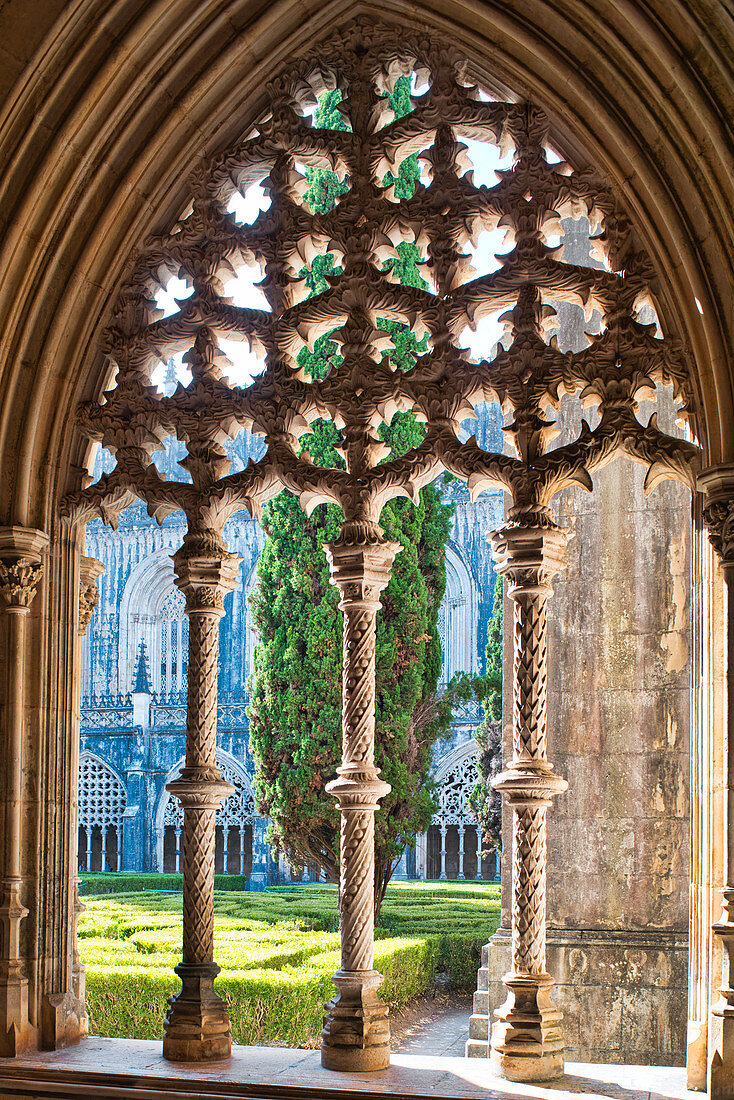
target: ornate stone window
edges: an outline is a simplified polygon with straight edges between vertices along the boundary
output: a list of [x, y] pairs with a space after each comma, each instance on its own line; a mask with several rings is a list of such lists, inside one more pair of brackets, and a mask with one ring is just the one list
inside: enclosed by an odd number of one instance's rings
[[482, 860], [480, 829], [470, 805], [470, 795], [479, 778], [475, 744], [471, 741], [461, 745], [437, 765], [435, 780], [438, 790], [438, 806], [427, 835], [426, 874], [428, 878], [455, 879], [494, 877], [499, 865], [494, 858]]
[[160, 695], [171, 695], [185, 690], [187, 681], [188, 648], [188, 622], [185, 612], [185, 599], [179, 590], [172, 585], [158, 605], [156, 619], [159, 640], [158, 681]]
[[[215, 819], [215, 872], [219, 874], [231, 874], [250, 875], [252, 868], [253, 819], [257, 815], [250, 782], [244, 772], [222, 754], [217, 752], [217, 764], [224, 778], [234, 788], [217, 809]], [[158, 814], [157, 836], [158, 846], [158, 867], [165, 872], [180, 872], [182, 868], [182, 841], [184, 818], [181, 805], [165, 790]], [[181, 774], [182, 763], [174, 769], [171, 779]]]
[[80, 873], [120, 871], [122, 862], [122, 818], [127, 802], [124, 784], [111, 767], [96, 756], [88, 752], [80, 754], [79, 767], [78, 814], [79, 840], [78, 851]]
[[[327, 552], [344, 613], [343, 762], [330, 789], [341, 810], [341, 964], [323, 1035], [322, 1062], [337, 1069], [377, 1069], [389, 1062], [389, 1030], [373, 964], [373, 815], [386, 788], [374, 766], [374, 640], [376, 616], [395, 552], [378, 525], [383, 504], [400, 495], [411, 497], [444, 470], [465, 481], [472, 494], [499, 487], [510, 496], [507, 522], [493, 535], [493, 551], [514, 606], [513, 756], [496, 783], [513, 809], [512, 964], [492, 1034], [492, 1061], [501, 1074], [534, 1080], [563, 1072], [562, 1017], [551, 1001], [545, 954], [546, 815], [555, 795], [567, 788], [546, 757], [546, 625], [552, 578], [563, 566], [565, 541], [551, 510], [554, 495], [570, 485], [593, 489], [592, 474], [619, 453], [648, 466], [647, 488], [669, 475], [694, 485], [699, 450], [639, 418], [640, 403], [669, 382], [681, 407], [687, 400], [686, 354], [662, 318], [647, 324], [656, 299], [656, 274], [612, 188], [577, 154], [564, 160], [564, 140], [541, 109], [489, 83], [446, 44], [358, 21], [305, 57], [293, 58], [268, 88], [262, 115], [245, 123], [239, 144], [192, 167], [190, 191], [177, 219], [142, 246], [117, 297], [104, 350], [117, 370], [116, 387], [79, 411], [82, 429], [116, 453], [118, 465], [74, 503], [83, 519], [96, 512], [110, 520], [138, 496], [156, 516], [183, 509], [189, 530], [173, 562], [190, 621], [186, 767], [170, 787], [184, 805], [184, 960], [177, 970], [184, 985], [167, 1018], [163, 1052], [170, 1058], [218, 1058], [231, 1050], [226, 1006], [214, 993], [212, 903], [216, 807], [232, 790], [219, 774], [215, 756], [218, 622], [238, 564], [223, 542], [224, 521], [243, 507], [254, 513], [284, 486], [298, 495], [305, 510], [329, 501], [343, 508], [344, 525]], [[477, 405], [495, 400], [503, 407], [508, 454], [462, 436], [461, 424]], [[299, 443], [317, 418], [330, 418], [340, 431], [345, 468], [316, 468]], [[387, 458], [378, 429], [400, 411], [426, 425], [423, 442], [400, 458]], [[187, 484], [163, 480], [150, 459], [153, 452], [171, 434], [186, 445]], [[408, 327], [428, 345], [410, 370], [396, 370], [389, 357], [391, 321]], [[244, 426], [265, 438], [267, 452], [242, 470], [231, 472], [224, 444]], [[324, 379], [302, 371], [298, 353], [328, 333], [339, 348]], [[183, 354], [192, 379], [166, 397], [150, 382], [161, 361]], [[585, 217], [592, 229], [593, 256], [566, 253], [563, 225]], [[405, 244], [418, 249], [425, 286], [404, 286], [393, 275]], [[564, 395], [596, 410], [559, 439], [555, 419]], [[560, 309], [576, 309], [581, 320], [579, 347], [563, 351], [555, 340]], [[313, 109], [324, 92], [337, 94], [344, 128], [318, 127]], [[224, 350], [240, 343], [251, 350], [260, 364], [241, 386]], [[315, 214], [307, 190], [325, 171], [338, 193], [329, 212]], [[261, 273], [261, 306], [237, 305], [237, 286], [255, 266]], [[396, 186], [395, 170], [408, 157], [417, 157], [421, 175], [406, 191]], [[399, 118], [389, 98], [400, 78], [410, 82], [410, 108]], [[329, 255], [331, 267], [320, 293], [310, 294], [315, 257]], [[494, 168], [481, 179], [475, 144], [494, 150]], [[245, 197], [258, 184], [267, 208], [250, 218]], [[173, 278], [185, 284], [163, 309], [157, 308]]]
[[472, 673], [478, 671], [478, 601], [476, 583], [466, 562], [454, 548], [446, 546], [446, 590], [439, 612], [439, 633], [442, 650], [441, 684], [445, 685], [455, 673], [462, 671]]

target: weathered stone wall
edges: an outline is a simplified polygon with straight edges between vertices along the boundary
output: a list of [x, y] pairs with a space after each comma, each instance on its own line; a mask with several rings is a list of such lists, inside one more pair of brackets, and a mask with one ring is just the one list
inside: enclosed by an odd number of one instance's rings
[[[618, 458], [594, 476], [594, 491], [566, 490], [555, 499], [555, 519], [568, 532], [567, 567], [555, 580], [549, 611], [548, 720], [549, 758], [569, 786], [548, 815], [548, 971], [556, 978], [555, 1000], [562, 1010], [569, 1059], [683, 1065], [686, 1050], [689, 839], [691, 640], [691, 500], [687, 488], [667, 480], [645, 496], [645, 468]], [[486, 1013], [504, 1002], [502, 976], [509, 967], [510, 860], [503, 860], [503, 924], [483, 962], [471, 1033], [483, 1043]], [[580, 308], [558, 304], [560, 349], [582, 349], [587, 326]], [[564, 260], [589, 265], [589, 223], [564, 219]], [[510, 759], [512, 740], [511, 609], [507, 607], [505, 645], [504, 756]], [[563, 399], [557, 419], [561, 442], [577, 437], [582, 416], [595, 426], [595, 410], [583, 411], [577, 399]], [[662, 430], [676, 434], [675, 410], [669, 390], [660, 388], [656, 401], [639, 409], [644, 424], [655, 411]], [[504, 830], [509, 851], [512, 818], [506, 813]]]
[[[684, 1064], [686, 1044], [689, 838], [690, 620], [690, 497], [686, 489], [668, 481], [644, 497], [644, 469], [619, 459], [596, 475], [594, 494], [568, 490], [557, 499], [557, 518], [569, 534], [566, 571], [555, 579], [549, 614], [549, 757], [570, 788], [556, 800], [548, 822], [548, 970], [556, 979], [554, 999], [563, 1010], [568, 1059], [655, 1064]], [[505, 907], [502, 928], [485, 955], [488, 972], [479, 976], [489, 999], [480, 991], [475, 1012], [498, 1007], [506, 998], [501, 978], [509, 966], [509, 915]], [[658, 412], [663, 427], [670, 431], [674, 411], [662, 393]], [[511, 698], [505, 698], [505, 751], [511, 743]], [[504, 861], [503, 902], [510, 896], [509, 861]], [[561, 420], [582, 415], [577, 405], [568, 403]]]

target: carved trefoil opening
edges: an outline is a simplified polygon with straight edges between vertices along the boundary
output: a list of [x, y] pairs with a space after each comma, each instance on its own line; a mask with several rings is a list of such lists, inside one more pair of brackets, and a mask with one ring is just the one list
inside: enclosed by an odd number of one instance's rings
[[[183, 985], [167, 1020], [164, 1050], [169, 1057], [219, 1057], [229, 1049], [227, 1011], [210, 989], [215, 973], [211, 932], [216, 808], [229, 791], [216, 766], [212, 720], [216, 712], [216, 627], [236, 566], [221, 537], [225, 520], [244, 507], [254, 514], [284, 486], [298, 495], [305, 510], [325, 501], [340, 505], [346, 518], [328, 553], [345, 621], [344, 754], [338, 778], [330, 787], [342, 811], [341, 913], [342, 963], [324, 1031], [323, 1064], [346, 1069], [378, 1069], [389, 1060], [389, 1033], [372, 960], [372, 834], [375, 810], [386, 789], [374, 766], [374, 620], [396, 549], [379, 529], [380, 510], [392, 497], [411, 497], [444, 470], [465, 481], [473, 495], [499, 487], [512, 498], [507, 522], [492, 539], [497, 562], [515, 606], [513, 756], [497, 783], [513, 809], [513, 941], [507, 1000], [494, 1025], [491, 1056], [498, 1072], [525, 1080], [556, 1076], [563, 1068], [561, 1017], [549, 998], [553, 978], [545, 972], [545, 814], [566, 783], [555, 774], [546, 754], [546, 628], [552, 577], [563, 567], [564, 537], [551, 516], [552, 497], [568, 485], [592, 489], [591, 474], [620, 452], [649, 467], [648, 488], [667, 475], [693, 485], [698, 449], [638, 419], [639, 401], [669, 382], [682, 406], [688, 401], [685, 356], [678, 342], [640, 311], [654, 304], [655, 274], [611, 188], [587, 165], [572, 165], [551, 151], [564, 145], [537, 104], [516, 101], [488, 83], [456, 51], [430, 39], [359, 21], [288, 65], [267, 90], [269, 108], [234, 148], [198, 165], [179, 218], [140, 249], [113, 310], [105, 351], [117, 369], [116, 388], [79, 410], [82, 429], [116, 453], [117, 466], [73, 502], [83, 518], [97, 512], [110, 521], [138, 495], [158, 517], [182, 508], [189, 530], [174, 563], [190, 619], [187, 766], [172, 787], [185, 806]], [[509, 453], [487, 450], [461, 432], [461, 423], [482, 402], [500, 403]], [[344, 465], [328, 470], [313, 465], [299, 443], [316, 418], [330, 418], [338, 427]], [[422, 443], [399, 458], [387, 457], [378, 429], [399, 411], [426, 425]], [[164, 480], [150, 456], [170, 434], [185, 442], [189, 484]], [[405, 325], [427, 344], [410, 371], [394, 370], [386, 321]], [[557, 445], [553, 417], [564, 394], [598, 410], [573, 438]], [[233, 473], [223, 444], [243, 427], [264, 437], [267, 452]], [[578, 351], [560, 350], [554, 336], [559, 308], [580, 308], [589, 322]], [[323, 379], [302, 371], [298, 353], [327, 333], [338, 348]], [[583, 216], [592, 226], [594, 257], [581, 262], [565, 252], [564, 223]], [[306, 195], [315, 171], [335, 174], [339, 193], [327, 214], [313, 214]], [[150, 383], [161, 362], [180, 355], [192, 381], [166, 396]], [[404, 244], [417, 248], [425, 285], [403, 286], [393, 274]], [[337, 91], [344, 129], [318, 127], [312, 109], [325, 91]], [[238, 305], [234, 284], [252, 267], [261, 269], [261, 306]], [[474, 142], [497, 149], [491, 179], [479, 183], [471, 159]], [[395, 187], [397, 165], [417, 155], [421, 173], [407, 193]], [[239, 344], [253, 352], [246, 385], [223, 351]], [[315, 256], [334, 258], [322, 292], [308, 296]], [[397, 118], [389, 98], [399, 79], [410, 79], [410, 111]], [[242, 199], [258, 184], [267, 206], [248, 222]], [[156, 302], [175, 278], [178, 297], [161, 312]], [[483, 348], [465, 336], [484, 324]], [[478, 242], [484, 233], [490, 253], [482, 260]]]

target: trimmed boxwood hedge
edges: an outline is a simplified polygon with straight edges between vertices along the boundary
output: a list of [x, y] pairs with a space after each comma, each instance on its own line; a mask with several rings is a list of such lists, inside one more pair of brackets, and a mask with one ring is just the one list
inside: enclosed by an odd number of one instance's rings
[[[335, 993], [331, 975], [339, 968], [337, 892], [329, 886], [303, 886], [256, 893], [217, 893], [215, 897], [215, 957], [222, 968], [216, 987], [229, 1004], [234, 1041], [245, 1044], [311, 1046], [318, 1045], [324, 1005]], [[160, 1038], [168, 1000], [181, 986], [172, 968], [180, 958], [181, 894], [143, 892], [86, 898], [87, 910], [79, 921], [80, 951], [87, 971], [87, 999], [92, 1033], [117, 1037]], [[432, 987], [437, 970], [447, 971], [455, 989], [474, 989], [482, 947], [499, 923], [499, 888], [488, 884], [440, 884], [440, 888], [422, 884], [401, 883], [389, 888], [376, 933], [375, 964], [385, 977], [379, 993], [394, 1011]]]
[[[182, 874], [174, 874], [123, 872], [119, 873], [108, 872], [99, 874], [92, 873], [80, 876], [79, 895], [97, 895], [149, 891], [180, 892], [182, 888]], [[248, 877], [240, 875], [215, 875], [215, 891], [247, 891], [249, 887]]]

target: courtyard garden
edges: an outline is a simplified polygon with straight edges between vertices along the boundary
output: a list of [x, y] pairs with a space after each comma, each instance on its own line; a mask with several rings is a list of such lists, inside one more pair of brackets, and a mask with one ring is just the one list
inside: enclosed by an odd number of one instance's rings
[[[336, 886], [298, 885], [259, 892], [216, 889], [215, 898], [215, 958], [222, 970], [215, 987], [228, 1003], [235, 1043], [311, 1047], [319, 1045], [324, 1003], [336, 992], [330, 978], [340, 965]], [[181, 987], [172, 968], [181, 960], [181, 899], [179, 876], [134, 877], [105, 875], [104, 879], [118, 878], [120, 893], [93, 893], [98, 886], [92, 875], [82, 900], [87, 909], [79, 918], [79, 947], [86, 974], [90, 1031], [97, 1035], [138, 1038], [161, 1038], [168, 998]], [[477, 882], [399, 882], [388, 887], [376, 929], [375, 965], [385, 977], [379, 994], [395, 1012], [434, 987], [437, 972], [447, 973], [454, 990], [474, 990], [481, 948], [497, 928], [500, 914], [499, 884]]]

